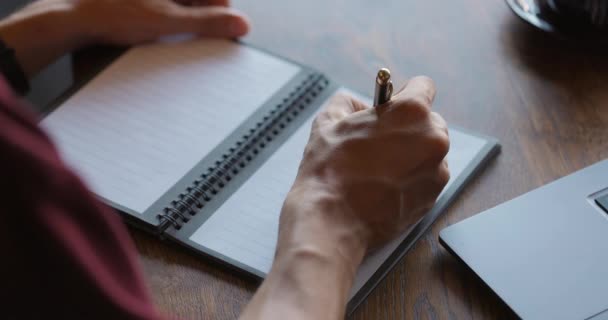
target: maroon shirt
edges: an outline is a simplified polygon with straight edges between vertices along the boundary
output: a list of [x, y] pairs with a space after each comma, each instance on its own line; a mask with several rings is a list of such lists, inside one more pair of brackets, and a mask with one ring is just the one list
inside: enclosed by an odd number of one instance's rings
[[0, 79], [0, 266], [2, 281], [0, 288], [1, 306], [0, 317], [10, 319], [18, 318], [89, 319], [154, 319], [159, 318], [144, 284], [134, 247], [125, 228], [116, 213], [98, 201], [61, 159], [46, 134], [38, 127], [35, 115], [12, 94], [4, 80]]

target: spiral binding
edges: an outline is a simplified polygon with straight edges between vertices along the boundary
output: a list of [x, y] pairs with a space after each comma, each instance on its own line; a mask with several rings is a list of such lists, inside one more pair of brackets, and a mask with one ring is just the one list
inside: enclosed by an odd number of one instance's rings
[[182, 193], [157, 215], [160, 222], [159, 228], [161, 233], [171, 226], [178, 230], [193, 216], [209, 202], [237, 175], [305, 109], [309, 106], [314, 99], [329, 85], [329, 80], [322, 75], [314, 73], [310, 75], [267, 114], [252, 128], [212, 166], [208, 168], [206, 172], [202, 174]]

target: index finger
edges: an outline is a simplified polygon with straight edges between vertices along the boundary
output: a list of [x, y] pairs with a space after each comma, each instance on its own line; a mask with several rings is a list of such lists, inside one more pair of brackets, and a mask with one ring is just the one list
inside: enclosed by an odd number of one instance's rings
[[409, 80], [406, 86], [392, 98], [398, 100], [414, 100], [421, 99], [424, 104], [431, 107], [436, 95], [436, 88], [433, 80], [426, 76], [418, 76]]

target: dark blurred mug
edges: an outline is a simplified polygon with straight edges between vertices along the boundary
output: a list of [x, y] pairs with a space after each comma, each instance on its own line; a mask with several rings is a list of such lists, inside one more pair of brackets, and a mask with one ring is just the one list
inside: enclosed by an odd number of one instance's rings
[[548, 5], [564, 20], [571, 24], [575, 24], [584, 27], [591, 27], [603, 29], [608, 27], [608, 0], [546, 0]]

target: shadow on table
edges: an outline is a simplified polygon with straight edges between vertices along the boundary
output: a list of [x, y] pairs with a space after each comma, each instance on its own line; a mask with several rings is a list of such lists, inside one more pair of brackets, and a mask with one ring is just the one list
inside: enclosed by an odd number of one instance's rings
[[574, 39], [562, 39], [535, 29], [513, 17], [503, 30], [503, 44], [513, 57], [526, 66], [545, 78], [559, 80], [565, 70], [578, 70], [593, 71], [604, 79], [608, 79], [608, 41], [598, 42], [585, 42]]
[[456, 297], [465, 301], [464, 305], [471, 306], [471, 309], [481, 309], [479, 312], [481, 316], [486, 316], [493, 315], [502, 320], [515, 319], [520, 319], [500, 298], [493, 290], [489, 287], [469, 268], [465, 264], [462, 260], [442, 249], [442, 253], [435, 259], [432, 267], [436, 277], [442, 279], [449, 296]]
[[514, 62], [515, 66], [538, 77], [551, 85], [556, 85], [574, 98], [595, 97], [606, 92], [606, 84], [608, 84], [608, 41], [592, 43], [558, 38], [535, 29], [513, 17], [502, 30], [501, 42], [509, 59]]

